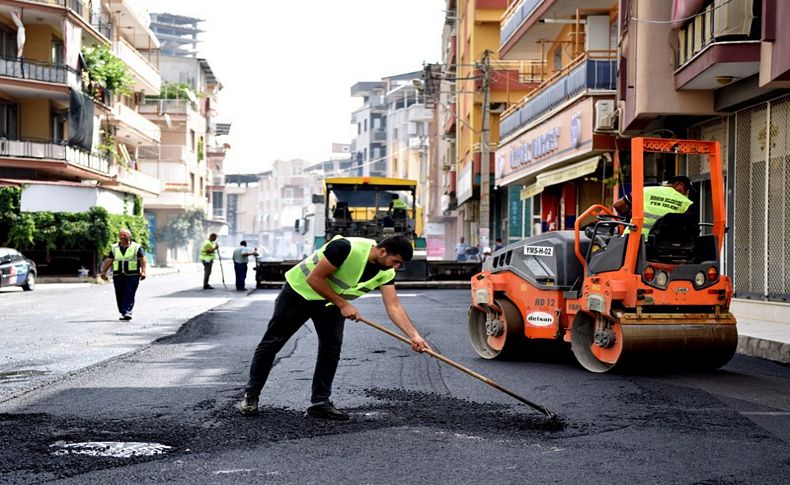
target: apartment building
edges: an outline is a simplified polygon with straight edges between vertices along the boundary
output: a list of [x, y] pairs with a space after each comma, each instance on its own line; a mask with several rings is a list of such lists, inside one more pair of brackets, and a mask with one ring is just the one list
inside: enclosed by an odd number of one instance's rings
[[[531, 76], [524, 76], [525, 70], [506, 62], [499, 61], [497, 54], [500, 43], [500, 20], [509, 4], [506, 0], [457, 0], [451, 8], [453, 2], [448, 2], [448, 11], [454, 11], [454, 25], [449, 36], [449, 44], [456, 47], [454, 78], [448, 79], [455, 82], [454, 122], [447, 122], [445, 128], [455, 123], [455, 192], [456, 242], [462, 235], [469, 244], [476, 245], [487, 242], [500, 235], [502, 224], [490, 224], [491, 227], [480, 227], [481, 213], [480, 193], [482, 186], [482, 173], [487, 172], [489, 176], [486, 182], [489, 189], [495, 189], [495, 152], [499, 142], [500, 114], [511, 104], [519, 100], [538, 85]], [[489, 208], [488, 219], [496, 215], [496, 204], [486, 201], [484, 205]], [[484, 128], [489, 142], [484, 146]], [[508, 195], [496, 195], [494, 201]], [[484, 107], [482, 102], [487, 97], [488, 105]], [[485, 163], [487, 170], [482, 170]]]
[[360, 82], [353, 85], [350, 89], [350, 96], [362, 98], [362, 106], [351, 114], [351, 123], [356, 129], [350, 145], [352, 168], [348, 176], [386, 176], [387, 170], [387, 120], [386, 116], [387, 106], [385, 97], [386, 87], [384, 82], [376, 81], [374, 82]]
[[611, 203], [612, 191], [605, 181], [613, 175], [613, 156], [616, 134], [612, 120], [615, 107], [617, 64], [617, 7], [609, 0], [590, 0], [583, 2], [571, 0], [519, 0], [510, 2], [501, 20], [499, 59], [511, 65], [520, 65], [521, 76], [528, 76], [540, 83], [535, 89], [507, 108], [500, 117], [499, 130], [500, 141], [496, 153], [496, 184], [499, 188], [496, 204], [502, 240], [514, 241], [541, 231], [572, 229], [578, 214], [594, 203]]
[[[751, 320], [785, 322], [790, 298], [790, 237], [788, 233], [790, 214], [787, 192], [790, 187], [790, 141], [787, 131], [790, 118], [790, 31], [782, 28], [782, 21], [790, 16], [790, 6], [787, 2], [771, 0], [749, 0], [681, 2], [639, 0], [621, 3], [619, 31], [621, 59], [618, 83], [618, 114], [623, 135], [655, 134], [720, 141], [725, 170], [728, 233], [725, 237], [723, 260], [726, 273], [732, 277], [735, 294], [733, 310], [736, 315], [748, 315]], [[691, 178], [696, 187], [701, 222], [709, 221], [710, 175], [703, 170], [704, 164], [691, 161], [676, 168]], [[659, 18], [663, 23], [647, 22]]]
[[[226, 206], [222, 168], [228, 145], [214, 138], [227, 132], [229, 125], [216, 122], [217, 112], [217, 96], [222, 87], [207, 60], [191, 56], [191, 51], [181, 56], [158, 56], [162, 81], [168, 87], [162, 93], [146, 96], [139, 107], [139, 112], [158, 127], [161, 133], [161, 144], [138, 145], [138, 162], [143, 172], [160, 180], [162, 185], [161, 194], [144, 197], [145, 211], [152, 229], [152, 237], [156, 242], [156, 264], [164, 265], [172, 261], [195, 261], [197, 252], [194, 241], [184, 241], [183, 247], [170, 247], [158, 236], [172, 220], [198, 208], [205, 214], [204, 231], [224, 235], [228, 234], [225, 213]], [[161, 32], [161, 24], [171, 17], [164, 14], [157, 14], [158, 23], [157, 30], [164, 40], [170, 38]], [[182, 20], [186, 17], [174, 16]]]
[[297, 228], [297, 221], [304, 220], [304, 208], [312, 204], [312, 195], [322, 193], [321, 181], [305, 172], [310, 163], [300, 159], [292, 160], [275, 160], [271, 169], [260, 174], [258, 185], [258, 203], [257, 212], [259, 220], [260, 245], [268, 249], [274, 257], [281, 259], [299, 259], [312, 251], [312, 239], [305, 237], [301, 224]]
[[[0, 176], [5, 182], [23, 185], [22, 211], [84, 211], [94, 206], [102, 206], [112, 213], [130, 213], [133, 197], [159, 194], [159, 181], [139, 171], [134, 155], [137, 143], [159, 143], [159, 129], [137, 113], [137, 103], [147, 93], [158, 92], [160, 83], [156, 55], [159, 44], [149, 29], [147, 13], [132, 1], [31, 0], [27, 1], [0, 1]], [[129, 94], [114, 93], [84, 79], [91, 79], [91, 70], [81, 60], [81, 48], [100, 49], [121, 60], [134, 79]]]

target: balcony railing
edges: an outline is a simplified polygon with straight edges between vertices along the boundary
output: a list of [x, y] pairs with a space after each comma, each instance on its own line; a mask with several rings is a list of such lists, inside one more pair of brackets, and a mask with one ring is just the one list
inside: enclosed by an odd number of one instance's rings
[[544, 0], [522, 0], [507, 13], [502, 25], [500, 32], [500, 45], [505, 44], [513, 34], [532, 13]]
[[0, 139], [0, 156], [6, 157], [19, 158], [64, 161], [71, 164], [105, 174], [109, 174], [109, 163], [108, 158], [66, 145], [62, 142], [42, 140], [16, 140]]
[[137, 151], [137, 160], [180, 161], [186, 161], [190, 159], [190, 153], [185, 146], [179, 145], [139, 145]]
[[542, 116], [563, 105], [568, 101], [586, 92], [614, 92], [616, 88], [616, 60], [611, 58], [597, 59], [590, 57], [591, 52], [580, 57], [543, 84], [532, 93], [523, 102], [503, 113], [500, 119], [500, 136], [504, 138], [520, 128], [533, 122]]
[[137, 170], [131, 170], [119, 166], [117, 174], [117, 180], [125, 185], [137, 188], [146, 191], [146, 192], [158, 194], [162, 191], [162, 184], [160, 180]]
[[[59, 65], [35, 61], [6, 58], [0, 58], [0, 76], [22, 79], [29, 79], [39, 81], [66, 85], [67, 84], [78, 85], [76, 71], [64, 65]], [[72, 83], [68, 83], [71, 79]]]
[[161, 76], [157, 69], [142, 55], [137, 50], [122, 39], [119, 39], [114, 42], [113, 47], [114, 54], [127, 64], [141, 81], [149, 84], [154, 93], [149, 92], [149, 94], [158, 93], [161, 87]]
[[143, 103], [138, 106], [138, 111], [142, 114], [156, 114], [160, 115], [167, 114], [175, 114], [182, 115], [195, 112], [195, 107], [191, 101], [179, 99], [158, 99], [148, 98]]
[[760, 18], [753, 15], [746, 7], [749, 3], [742, 0], [731, 0], [731, 2], [725, 3], [718, 7], [710, 5], [690, 22], [677, 31], [678, 39], [678, 46], [676, 62], [676, 69], [681, 67], [692, 60], [696, 55], [714, 43], [725, 41], [760, 41], [759, 29], [751, 29], [752, 25], [760, 26]]
[[221, 207], [213, 207], [212, 210], [212, 215], [215, 220], [218, 219], [225, 219], [225, 209]]

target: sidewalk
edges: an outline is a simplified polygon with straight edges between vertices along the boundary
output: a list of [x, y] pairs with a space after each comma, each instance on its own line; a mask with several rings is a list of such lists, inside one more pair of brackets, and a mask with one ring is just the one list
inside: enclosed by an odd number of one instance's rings
[[743, 300], [735, 299], [730, 308], [736, 318], [739, 337], [737, 353], [761, 358], [786, 364], [790, 364], [790, 305], [782, 303]]

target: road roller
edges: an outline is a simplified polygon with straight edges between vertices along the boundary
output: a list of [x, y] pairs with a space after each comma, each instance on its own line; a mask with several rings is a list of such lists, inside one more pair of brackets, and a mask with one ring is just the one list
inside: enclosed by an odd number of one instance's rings
[[[649, 368], [715, 369], [726, 364], [734, 354], [737, 344], [736, 320], [729, 310], [732, 294], [731, 278], [721, 273], [720, 258], [725, 230], [725, 208], [723, 176], [719, 142], [654, 138], [631, 139], [631, 175], [632, 211], [630, 222], [603, 205], [593, 205], [577, 217], [573, 230], [548, 232], [513, 243], [495, 252], [471, 280], [471, 305], [468, 316], [468, 330], [473, 349], [481, 358], [525, 358], [541, 342], [555, 341], [569, 344], [577, 362], [588, 371], [600, 373], [632, 367]], [[658, 154], [677, 167], [690, 157], [709, 163], [711, 222], [702, 223], [688, 214], [669, 213], [658, 219], [644, 235], [644, 157]]]

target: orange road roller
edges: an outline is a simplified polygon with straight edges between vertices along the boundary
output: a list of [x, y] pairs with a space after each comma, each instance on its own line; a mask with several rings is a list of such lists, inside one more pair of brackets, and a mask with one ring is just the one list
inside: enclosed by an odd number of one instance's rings
[[[471, 345], [481, 358], [523, 357], [541, 341], [568, 342], [577, 361], [587, 370], [600, 373], [632, 366], [655, 368], [711, 369], [723, 366], [733, 357], [737, 344], [736, 320], [729, 310], [732, 294], [731, 279], [720, 271], [720, 258], [725, 230], [724, 186], [719, 143], [711, 141], [635, 138], [631, 142], [631, 220], [626, 220], [601, 204], [590, 207], [576, 219], [574, 230], [549, 232], [513, 243], [497, 251], [471, 281], [472, 304], [467, 318]], [[671, 212], [655, 219], [655, 214], [646, 214], [652, 225], [643, 235], [645, 219], [644, 157], [651, 156], [651, 169], [654, 173], [656, 153], [663, 164], [678, 167], [689, 161], [707, 163], [709, 170], [699, 170], [706, 188], [709, 222], [699, 223], [699, 217]]]

